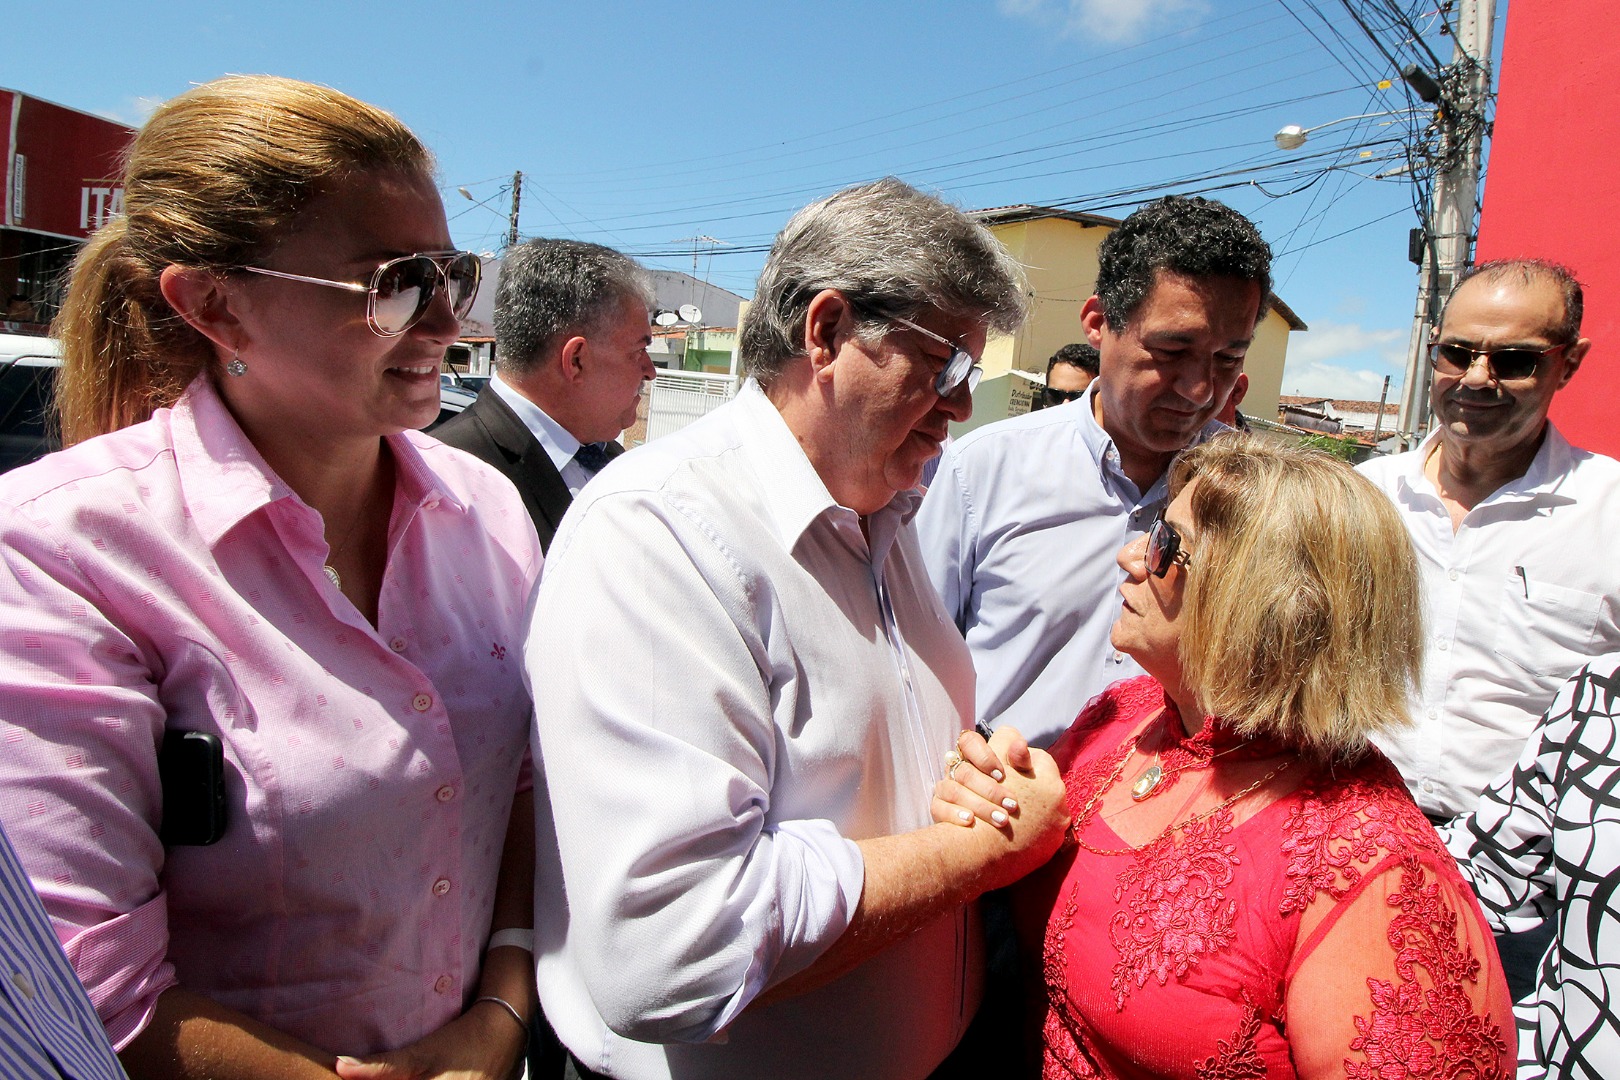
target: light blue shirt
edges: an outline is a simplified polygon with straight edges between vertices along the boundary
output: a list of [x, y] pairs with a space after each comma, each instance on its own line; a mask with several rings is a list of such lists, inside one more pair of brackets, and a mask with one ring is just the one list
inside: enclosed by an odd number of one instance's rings
[[512, 410], [539, 442], [572, 495], [577, 497], [581, 489], [594, 475], [574, 459], [582, 443], [534, 403], [496, 374], [491, 379], [489, 386]]
[[40, 901], [4, 833], [0, 831], [0, 1074], [11, 1080], [127, 1080], [92, 1005], [64, 955]]
[[[1095, 420], [1091, 390], [1080, 400], [984, 426], [960, 438], [947, 450], [916, 519], [924, 557], [933, 584], [969, 646], [977, 673], [976, 714], [993, 727], [1010, 722], [1035, 745], [1046, 746], [1065, 731], [1088, 701], [1112, 682], [1144, 673], [1134, 660], [1111, 647], [1110, 630], [1121, 607], [1117, 589], [1124, 578], [1115, 558], [1126, 542], [1145, 533], [1166, 503], [1167, 481], [1162, 476], [1145, 495], [1124, 473], [1114, 441]], [[1226, 428], [1213, 420], [1195, 438], [1198, 443]]]

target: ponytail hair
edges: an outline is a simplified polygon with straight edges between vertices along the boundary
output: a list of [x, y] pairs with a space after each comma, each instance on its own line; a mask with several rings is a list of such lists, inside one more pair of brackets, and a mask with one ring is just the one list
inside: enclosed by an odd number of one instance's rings
[[158, 289], [161, 272], [170, 265], [227, 273], [252, 264], [293, 229], [308, 200], [355, 173], [388, 170], [428, 174], [433, 166], [429, 152], [399, 120], [387, 112], [326, 87], [274, 76], [229, 76], [201, 85], [161, 106], [138, 133], [127, 154], [123, 175], [124, 214], [109, 221], [87, 242], [72, 266], [66, 299], [52, 330], [64, 349], [55, 407], [64, 446], [144, 420], [156, 409], [171, 405], [187, 385], [216, 361], [215, 347], [171, 308]]

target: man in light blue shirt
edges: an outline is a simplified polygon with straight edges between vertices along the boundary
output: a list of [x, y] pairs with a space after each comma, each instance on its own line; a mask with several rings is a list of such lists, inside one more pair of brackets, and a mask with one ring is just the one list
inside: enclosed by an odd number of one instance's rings
[[1110, 683], [1142, 670], [1109, 642], [1109, 632], [1119, 609], [1117, 553], [1126, 542], [1145, 532], [1165, 504], [1167, 468], [1177, 452], [1224, 428], [1212, 418], [1229, 397], [1270, 294], [1270, 249], [1250, 221], [1218, 202], [1171, 196], [1138, 209], [1102, 243], [1096, 292], [1080, 309], [1086, 340], [1101, 351], [1100, 376], [1082, 399], [980, 428], [952, 444], [916, 518], [930, 577], [971, 650], [977, 674], [976, 712], [992, 726], [1012, 722], [1035, 745], [1048, 745], [1067, 728], [1088, 700]]

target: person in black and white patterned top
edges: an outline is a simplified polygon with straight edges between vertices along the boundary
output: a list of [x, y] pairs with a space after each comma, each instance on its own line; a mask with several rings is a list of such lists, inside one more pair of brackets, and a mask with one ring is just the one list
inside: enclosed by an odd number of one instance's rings
[[1496, 932], [1520, 932], [1554, 918], [1557, 935], [1541, 962], [1536, 992], [1516, 1006], [1519, 1035], [1519, 1080], [1553, 1077], [1606, 1078], [1620, 1073], [1620, 827], [1620, 653], [1595, 660], [1562, 687], [1514, 767], [1488, 785], [1474, 813], [1457, 819], [1442, 835], [1474, 885], [1488, 922]]

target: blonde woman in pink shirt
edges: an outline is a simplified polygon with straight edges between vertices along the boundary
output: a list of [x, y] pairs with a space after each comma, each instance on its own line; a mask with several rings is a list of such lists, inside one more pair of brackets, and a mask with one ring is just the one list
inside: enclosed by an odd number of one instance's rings
[[478, 258], [453, 249], [425, 147], [391, 115], [326, 88], [270, 77], [229, 77], [197, 88], [161, 107], [135, 139], [124, 176], [125, 213], [92, 238], [78, 259], [57, 329], [66, 349], [58, 402], [66, 450], [0, 478], [0, 812], [76, 968], [132, 1077], [505, 1077], [519, 1059], [536, 1002], [523, 931], [531, 925], [532, 800], [523, 778], [530, 703], [521, 675], [521, 625], [540, 568], [540, 546], [514, 489], [491, 469], [414, 431], [437, 415], [439, 363], [479, 285]]

